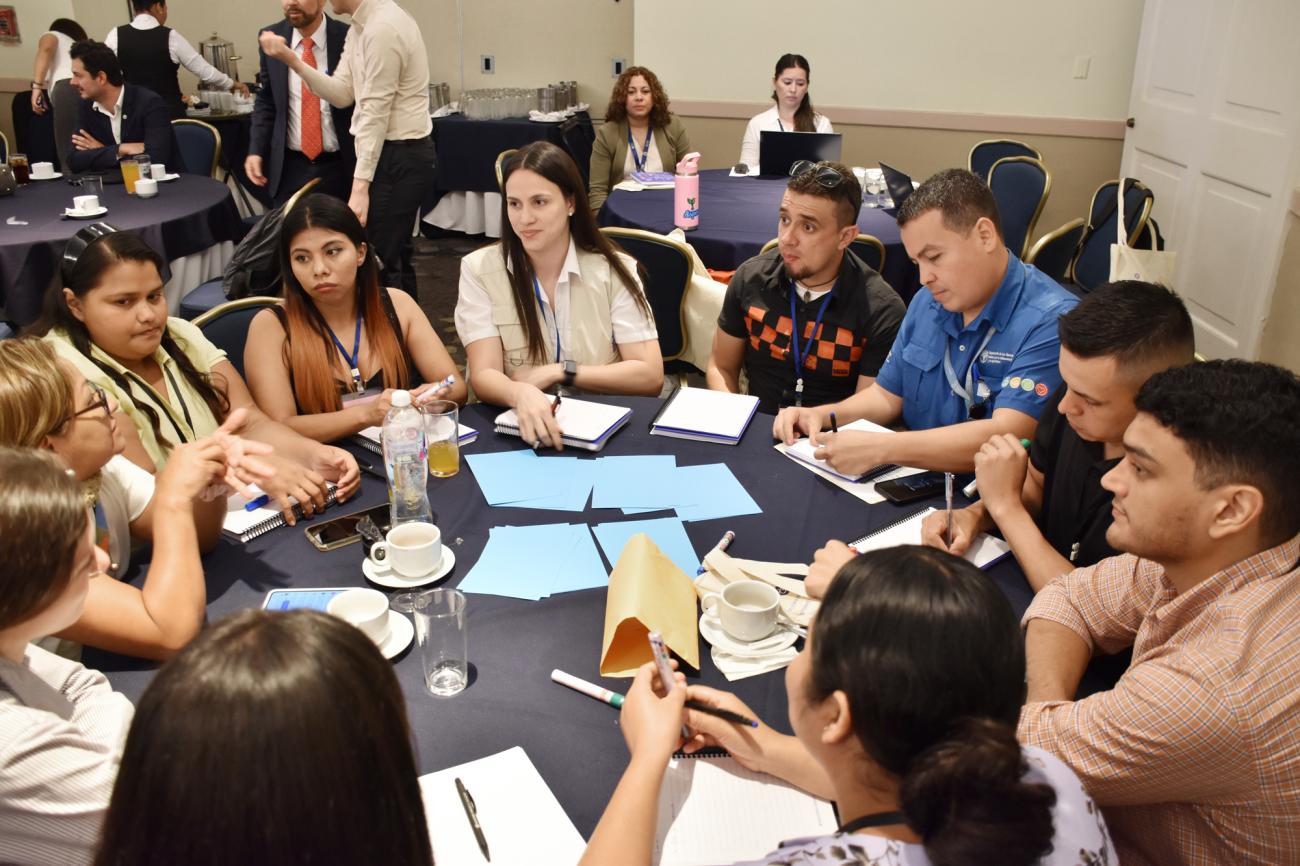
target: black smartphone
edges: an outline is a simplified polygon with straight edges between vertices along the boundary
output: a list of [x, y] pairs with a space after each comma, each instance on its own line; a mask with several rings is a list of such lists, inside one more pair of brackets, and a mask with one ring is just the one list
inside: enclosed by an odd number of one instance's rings
[[897, 504], [905, 504], [943, 493], [945, 482], [945, 472], [929, 471], [890, 480], [876, 482], [875, 489], [888, 500]]
[[328, 551], [359, 541], [361, 537], [357, 529], [357, 524], [362, 517], [369, 516], [381, 533], [386, 533], [390, 526], [390, 511], [388, 503], [310, 525], [304, 528], [304, 532], [311, 543], [319, 550]]

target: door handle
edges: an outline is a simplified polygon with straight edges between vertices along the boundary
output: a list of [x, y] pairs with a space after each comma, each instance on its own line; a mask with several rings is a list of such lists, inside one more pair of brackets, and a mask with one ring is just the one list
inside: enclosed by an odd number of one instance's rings
[[1135, 117], [1129, 117], [1126, 121], [1126, 126], [1131, 129], [1135, 127]]

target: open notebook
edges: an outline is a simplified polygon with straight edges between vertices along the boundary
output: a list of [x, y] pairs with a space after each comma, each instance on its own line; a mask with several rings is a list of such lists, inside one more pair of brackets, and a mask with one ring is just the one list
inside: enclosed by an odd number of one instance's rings
[[757, 411], [759, 399], [753, 396], [729, 393], [694, 387], [677, 389], [663, 406], [651, 425], [651, 434], [685, 439], [734, 445], [739, 442]]
[[[562, 438], [564, 445], [591, 451], [600, 451], [611, 436], [627, 423], [633, 411], [624, 407], [583, 400], [564, 396], [555, 416], [563, 433]], [[510, 409], [495, 418], [496, 433], [521, 436], [515, 411]], [[547, 395], [549, 400], [554, 404], [555, 397]]]
[[[381, 438], [382, 428], [378, 426], [372, 426], [363, 429], [352, 437], [352, 441], [382, 456], [383, 451]], [[479, 431], [464, 424], [458, 424], [458, 445], [462, 446], [467, 445], [475, 441]]]
[[[786, 455], [831, 476], [851, 482], [858, 482], [875, 477], [898, 468], [890, 464], [883, 464], [873, 467], [862, 473], [854, 475], [837, 471], [824, 461], [813, 456], [820, 446], [814, 446], [808, 437], [797, 440], [790, 446], [778, 446]], [[839, 431], [854, 431], [892, 434], [892, 430], [861, 418], [851, 423], [838, 426]]]
[[[273, 500], [250, 511], [245, 507], [250, 501], [241, 494], [235, 493], [228, 497], [226, 515], [223, 521], [223, 533], [228, 537], [245, 543], [285, 524], [284, 515]], [[325, 502], [327, 507], [335, 505], [335, 486], [332, 482], [328, 484], [328, 491]], [[305, 516], [296, 501], [293, 507], [295, 516], [299, 521]], [[254, 491], [260, 494], [260, 488], [253, 487]]]
[[833, 805], [770, 775], [749, 771], [729, 756], [684, 756], [678, 753], [670, 762], [659, 794], [657, 830], [652, 862], [661, 866], [698, 866], [761, 859], [786, 839], [834, 833], [838, 827]]
[[[879, 528], [850, 544], [858, 553], [901, 545], [920, 545], [922, 541], [922, 523], [926, 516], [938, 510], [930, 507]], [[980, 533], [965, 554], [964, 558], [981, 568], [987, 567], [1010, 553], [1010, 547], [1006, 542], [986, 533]]]

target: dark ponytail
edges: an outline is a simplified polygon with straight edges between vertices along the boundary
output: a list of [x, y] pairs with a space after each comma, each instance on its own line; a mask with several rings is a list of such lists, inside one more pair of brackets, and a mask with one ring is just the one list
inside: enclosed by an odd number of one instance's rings
[[934, 866], [995, 862], [1003, 866], [1030, 866], [1052, 849], [1054, 789], [1021, 781], [1026, 766], [1013, 731], [1025, 695], [1023, 643], [1017, 618], [1000, 590], [973, 564], [933, 548], [902, 546], [864, 553], [842, 567], [826, 593], [813, 632], [809, 696], [817, 702], [840, 690], [847, 698], [855, 733], [868, 759], [899, 781], [899, 802], [909, 827], [920, 836]]
[[1050, 785], [1023, 781], [1026, 764], [1013, 730], [1007, 725], [986, 719], [967, 718], [956, 723], [950, 736], [915, 757], [901, 779], [898, 799], [909, 826], [922, 837], [927, 855], [935, 866], [959, 866], [972, 863], [1035, 864], [1052, 850], [1054, 790]]

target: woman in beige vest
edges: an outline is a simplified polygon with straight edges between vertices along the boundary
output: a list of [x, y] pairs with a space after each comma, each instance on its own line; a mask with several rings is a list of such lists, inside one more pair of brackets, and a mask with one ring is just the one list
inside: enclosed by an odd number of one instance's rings
[[561, 447], [561, 433], [544, 392], [558, 387], [597, 393], [658, 395], [663, 383], [663, 367], [653, 316], [637, 275], [635, 261], [617, 250], [599, 231], [589, 210], [581, 205], [586, 193], [577, 167], [565, 152], [548, 142], [536, 142], [523, 148], [504, 165], [503, 240], [463, 258], [455, 325], [467, 353], [471, 385], [482, 400], [516, 409], [524, 441]]

